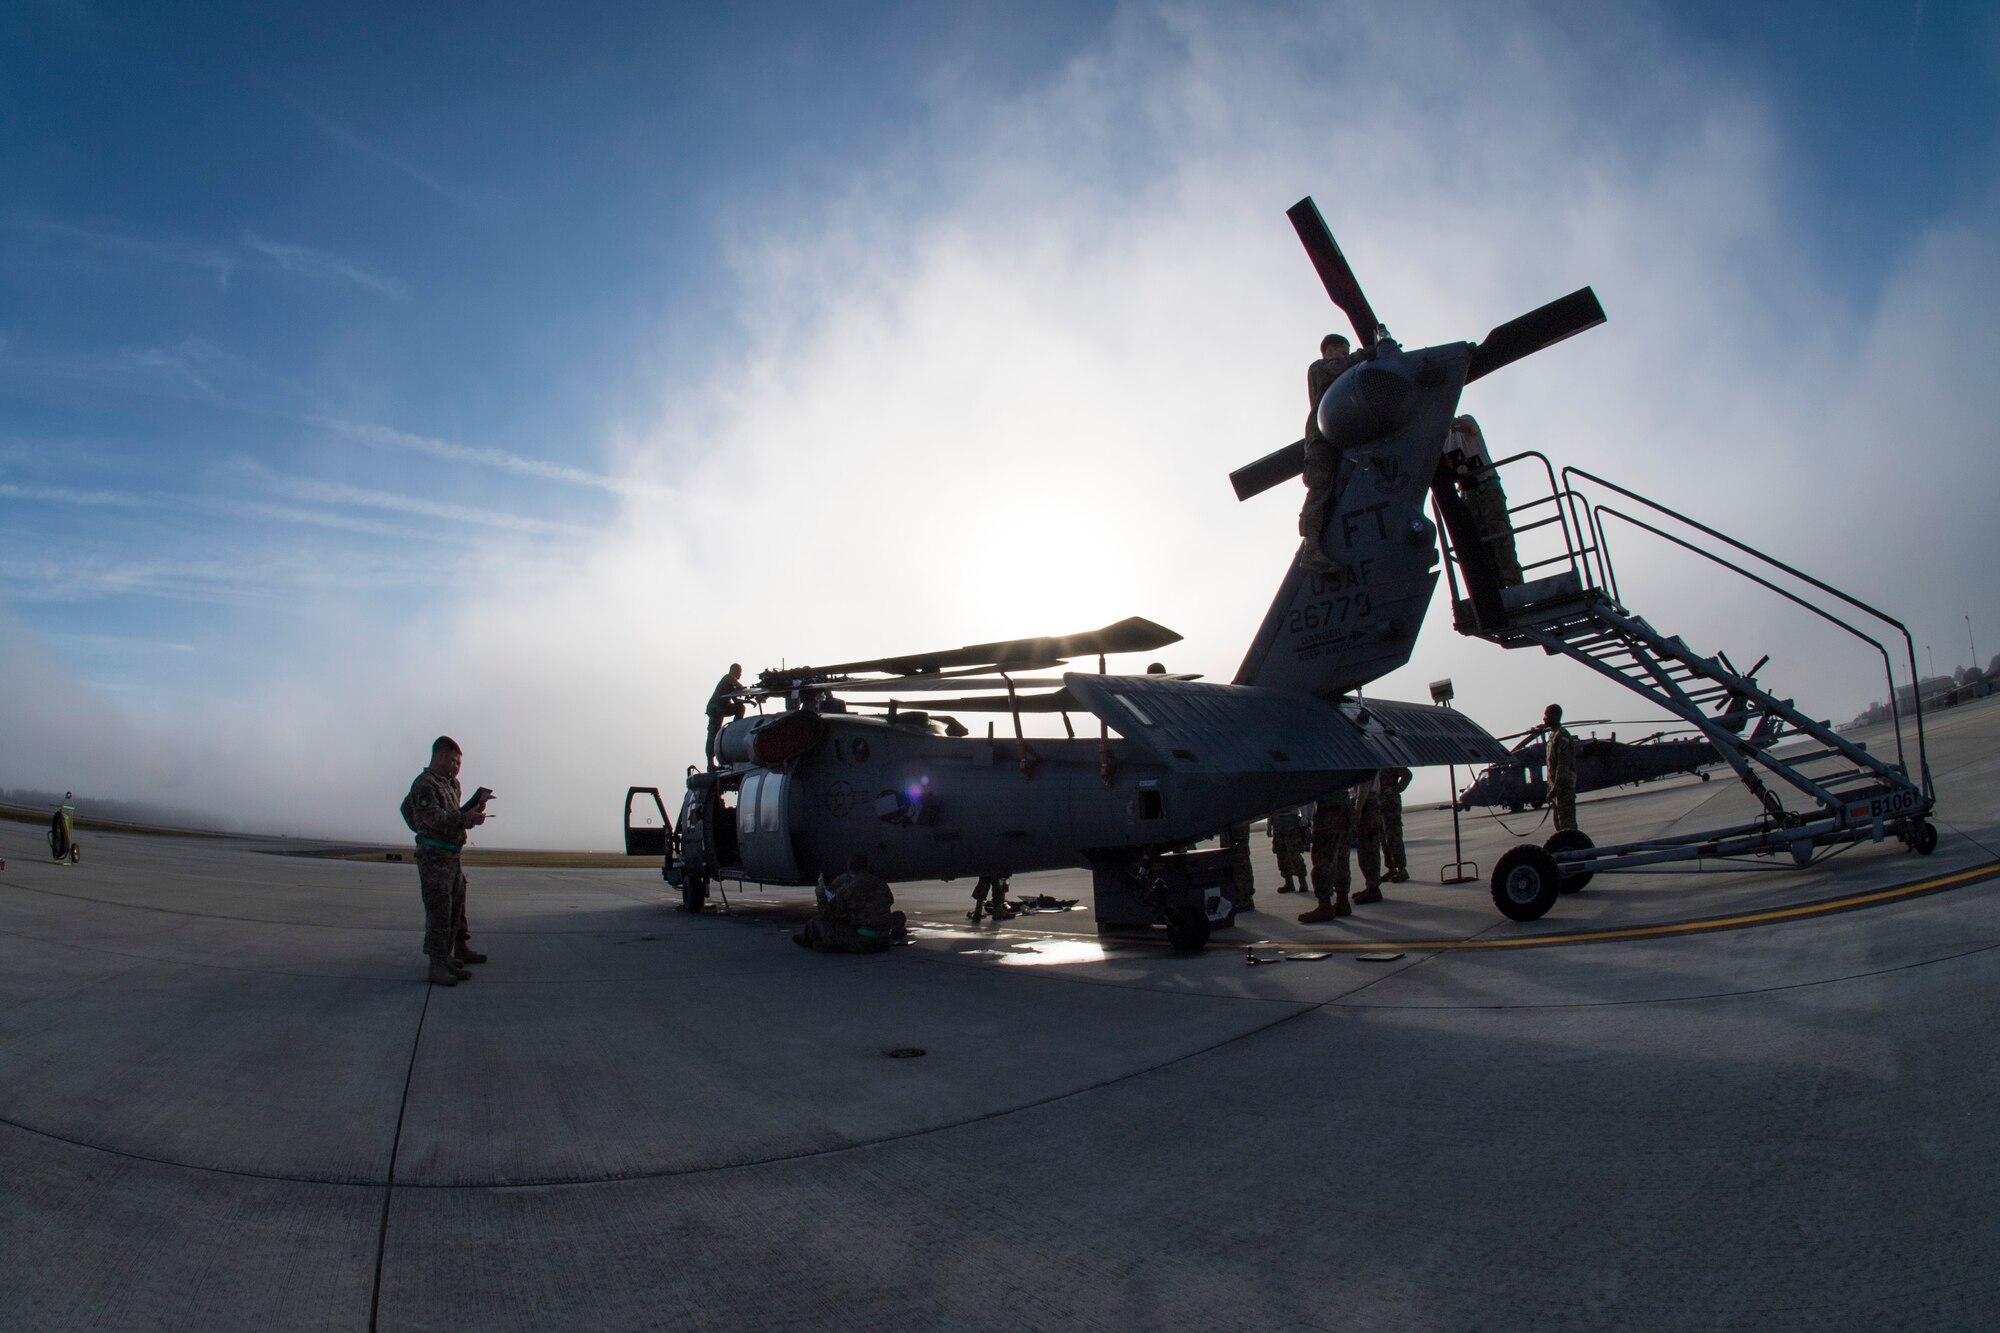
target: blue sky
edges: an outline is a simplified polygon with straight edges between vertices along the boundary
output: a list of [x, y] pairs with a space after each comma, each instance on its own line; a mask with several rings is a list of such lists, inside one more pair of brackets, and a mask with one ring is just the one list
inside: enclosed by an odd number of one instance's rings
[[[596, 842], [626, 781], [671, 781], [699, 729], [699, 696], [725, 662], [855, 656], [1150, 615], [1189, 633], [1184, 668], [1228, 675], [1282, 563], [1288, 514], [1229, 501], [1220, 474], [1288, 438], [1305, 354], [1329, 316], [1281, 213], [1313, 192], [1397, 330], [1416, 342], [1468, 336], [1584, 281], [1596, 282], [1614, 323], [1492, 387], [1480, 414], [1751, 534], [1904, 614], [1944, 665], [1964, 658], [1963, 613], [2000, 648], [1986, 580], [1928, 570], [1918, 531], [1988, 568], [1996, 548], [1978, 480], [1995, 441], [1974, 387], [1995, 322], [1968, 293], [1992, 289], [2000, 20], [1976, 4], [1543, 6], [1504, 17], [1452, 6], [902, 6], [691, 9], [474, 7], [412, 21], [403, 7], [133, 6], [30, 1], [0, 25], [0, 651], [21, 702], [0, 715], [0, 784], [87, 788], [376, 835], [429, 734], [452, 728], [522, 795], [512, 838]], [[1449, 671], [1490, 681], [1485, 722], [1510, 731], [1546, 686], [1435, 618], [1402, 695]], [[1769, 634], [1753, 613], [1688, 600], [1682, 624], [1714, 610], [1722, 646]], [[1799, 666], [1835, 714], [1855, 711], [1872, 682]], [[1917, 464], [1900, 499], [1881, 494], [1883, 458]], [[1867, 514], [1861, 535], [1830, 533], [1827, 513]]]

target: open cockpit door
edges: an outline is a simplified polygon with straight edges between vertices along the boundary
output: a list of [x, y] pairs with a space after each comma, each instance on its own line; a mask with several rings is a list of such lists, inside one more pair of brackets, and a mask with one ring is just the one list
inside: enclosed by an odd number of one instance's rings
[[[626, 796], [624, 842], [626, 855], [666, 857], [673, 827], [658, 788], [629, 786]], [[651, 811], [640, 801], [641, 797], [650, 799]]]

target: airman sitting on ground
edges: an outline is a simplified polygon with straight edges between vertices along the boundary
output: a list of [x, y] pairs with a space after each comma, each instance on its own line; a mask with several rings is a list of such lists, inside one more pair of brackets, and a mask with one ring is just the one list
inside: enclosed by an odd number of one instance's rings
[[893, 909], [894, 895], [887, 882], [871, 872], [865, 855], [857, 852], [849, 859], [847, 872], [831, 882], [817, 912], [793, 938], [796, 944], [823, 952], [872, 953], [886, 950], [907, 933], [905, 913]]

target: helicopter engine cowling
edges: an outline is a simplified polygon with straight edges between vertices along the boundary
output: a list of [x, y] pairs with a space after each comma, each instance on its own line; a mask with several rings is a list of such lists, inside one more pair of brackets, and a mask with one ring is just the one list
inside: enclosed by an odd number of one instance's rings
[[825, 724], [816, 712], [800, 709], [776, 714], [742, 718], [725, 724], [717, 736], [717, 756], [723, 764], [755, 763], [768, 765], [780, 763], [815, 746], [825, 734]]
[[1392, 342], [1378, 341], [1376, 358], [1349, 367], [1325, 392], [1317, 409], [1317, 423], [1322, 434], [1336, 446], [1345, 449], [1385, 437], [1404, 426], [1414, 414], [1420, 399], [1411, 361]]

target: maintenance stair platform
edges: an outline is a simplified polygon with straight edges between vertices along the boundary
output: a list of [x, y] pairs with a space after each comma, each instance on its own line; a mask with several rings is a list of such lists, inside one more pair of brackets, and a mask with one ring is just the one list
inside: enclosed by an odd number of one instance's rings
[[[1492, 882], [1496, 905], [1509, 917], [1527, 921], [1545, 914], [1558, 893], [1578, 890], [1592, 875], [1670, 861], [1788, 855], [1801, 867], [1852, 844], [1895, 837], [1924, 855], [1935, 849], [1934, 793], [1925, 750], [1913, 641], [1905, 626], [1880, 611], [1727, 535], [1582, 469], [1564, 468], [1559, 478], [1546, 456], [1532, 450], [1496, 461], [1474, 481], [1533, 478], [1534, 498], [1506, 508], [1510, 526], [1486, 528], [1443, 473], [1433, 489], [1457, 631], [1510, 648], [1535, 647], [1573, 660], [1663, 709], [1707, 738], [1757, 801], [1761, 814], [1748, 824], [1600, 847], [1579, 831], [1559, 832], [1540, 847], [1518, 846], [1500, 859]], [[1635, 613], [1621, 596], [1606, 534], [1613, 525], [1636, 529], [1719, 566], [1826, 621], [1874, 650], [1887, 680], [1895, 743], [1894, 758], [1848, 740], [1826, 721], [1759, 686], [1755, 677], [1763, 662], [1739, 671], [1725, 653], [1704, 654]], [[1911, 688], [1900, 698], [1890, 648], [1854, 621], [1872, 621], [1899, 634]]]

